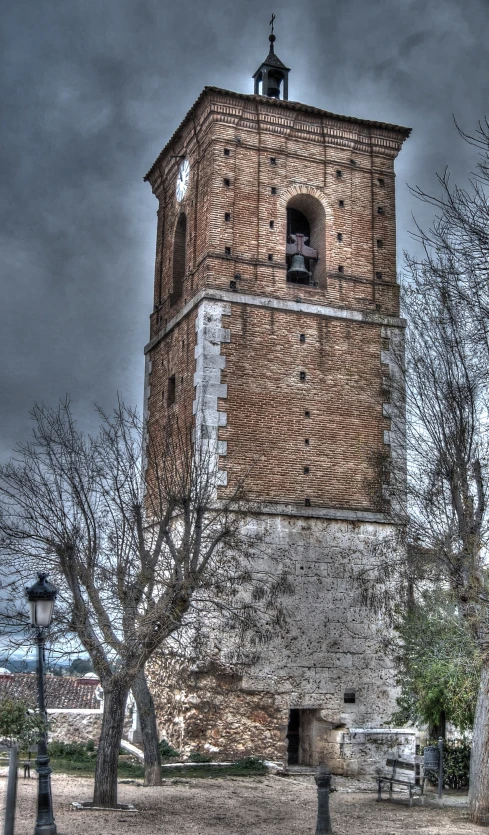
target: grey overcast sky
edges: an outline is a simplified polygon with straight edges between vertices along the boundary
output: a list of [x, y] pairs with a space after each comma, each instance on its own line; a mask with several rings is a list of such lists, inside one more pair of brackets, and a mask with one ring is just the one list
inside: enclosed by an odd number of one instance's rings
[[487, 112], [487, 55], [489, 0], [291, 0], [273, 0], [269, 7], [256, 0], [85, 0], [2, 0], [0, 9], [1, 163], [0, 223], [2, 294], [0, 337], [0, 457], [29, 432], [28, 411], [36, 399], [54, 404], [68, 392], [87, 426], [94, 400], [110, 409], [118, 390], [127, 402], [141, 404], [143, 387], [143, 353], [151, 304], [157, 204], [142, 177], [206, 84], [252, 93], [251, 75], [268, 52], [268, 22], [272, 12], [276, 14], [277, 55], [291, 68], [289, 98], [338, 113], [401, 124], [414, 128], [398, 161], [398, 251], [410, 246], [411, 212], [428, 221], [427, 208], [415, 204], [405, 183], [436, 189], [435, 173], [448, 164], [461, 182], [475, 164], [474, 150], [460, 142], [451, 115], [469, 132]]

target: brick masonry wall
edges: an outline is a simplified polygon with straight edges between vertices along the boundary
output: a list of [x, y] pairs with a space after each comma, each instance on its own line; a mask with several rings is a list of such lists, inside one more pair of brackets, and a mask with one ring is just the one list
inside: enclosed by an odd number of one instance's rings
[[221, 430], [219, 437], [227, 441], [227, 461], [228, 479], [231, 485], [244, 477], [247, 494], [252, 500], [304, 503], [307, 497], [312, 507], [348, 508], [382, 510], [381, 481], [379, 474], [379, 454], [384, 448], [384, 430], [390, 429], [390, 420], [382, 413], [381, 332], [380, 326], [370, 326], [318, 316], [242, 305], [235, 305], [227, 322], [231, 335], [229, 344], [224, 347], [226, 366], [221, 378], [227, 383], [227, 426]]
[[[298, 191], [309, 194], [322, 205], [326, 216], [320, 241], [311, 242], [324, 254], [322, 267], [326, 285], [320, 289], [300, 287], [300, 292], [310, 300], [365, 309], [379, 309], [395, 315], [399, 309], [395, 267], [395, 191], [393, 162], [406, 135], [398, 128], [387, 129], [333, 118], [331, 114], [313, 115], [258, 97], [239, 97], [212, 90], [202, 97], [192, 119], [185, 121], [148, 177], [160, 203], [155, 270], [155, 309], [151, 324], [151, 337], [203, 286], [227, 288], [238, 272], [241, 291], [294, 298], [298, 287], [285, 282], [285, 207]], [[170, 304], [174, 231], [181, 211], [187, 214], [187, 273], [181, 302]], [[191, 177], [187, 194], [179, 204], [174, 197], [180, 157], [185, 156], [191, 163]]]
[[[188, 420], [190, 373], [197, 371], [190, 355], [194, 310], [187, 323], [170, 324], [200, 291], [211, 288], [227, 291], [234, 280], [240, 295], [305, 304], [397, 316], [398, 294], [395, 272], [395, 205], [393, 162], [404, 138], [397, 127], [389, 130], [294, 109], [256, 97], [240, 97], [214, 90], [204, 96], [192, 119], [182, 126], [149, 178], [160, 203], [155, 282], [155, 308], [150, 332], [155, 344], [148, 354], [152, 394], [147, 403], [150, 422], [167, 420], [163, 377], [176, 367], [177, 404], [171, 409]], [[220, 428], [218, 441], [228, 454], [225, 468], [231, 488], [246, 471], [250, 498], [324, 507], [387, 510], [389, 497], [384, 481], [385, 460], [389, 457], [391, 417], [385, 405], [385, 371], [381, 360], [388, 344], [380, 322], [368, 324], [232, 304], [229, 345], [223, 346], [221, 384], [227, 386], [227, 400], [216, 409], [228, 413], [227, 425]], [[315, 269], [322, 287], [316, 288], [287, 283], [285, 258], [286, 208], [289, 203], [308, 211], [321, 260]], [[171, 302], [173, 237], [181, 211], [187, 214], [187, 266], [182, 300]], [[180, 157], [189, 158], [192, 172], [188, 192], [179, 204], [174, 195]], [[187, 327], [186, 350], [180, 332]]]

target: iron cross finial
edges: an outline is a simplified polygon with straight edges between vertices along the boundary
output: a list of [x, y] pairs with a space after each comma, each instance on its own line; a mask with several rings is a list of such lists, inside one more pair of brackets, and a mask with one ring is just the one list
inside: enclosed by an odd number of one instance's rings
[[272, 14], [272, 16], [269, 24], [271, 27], [271, 34], [274, 34], [274, 26], [275, 14]]

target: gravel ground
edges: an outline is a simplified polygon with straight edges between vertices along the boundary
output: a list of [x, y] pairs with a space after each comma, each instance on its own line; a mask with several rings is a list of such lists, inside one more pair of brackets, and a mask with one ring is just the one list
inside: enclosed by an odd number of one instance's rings
[[[314, 835], [317, 805], [316, 788], [312, 777], [284, 777], [272, 775], [253, 778], [234, 777], [190, 780], [179, 778], [165, 781], [161, 788], [144, 788], [140, 782], [121, 782], [119, 786], [119, 802], [135, 804], [137, 813], [114, 811], [75, 811], [70, 808], [71, 801], [91, 800], [93, 785], [92, 779], [55, 774], [52, 780], [53, 798], [58, 835], [159, 835], [299, 835]], [[422, 806], [418, 800], [410, 809], [406, 796], [401, 794], [392, 802], [377, 803], [372, 784], [335, 777], [336, 790], [329, 799], [334, 835], [456, 835], [471, 835], [488, 832], [487, 828], [473, 825], [467, 820], [466, 796], [450, 795], [440, 807], [432, 794]], [[15, 835], [33, 835], [36, 811], [36, 779], [26, 780], [19, 778]], [[6, 778], [0, 776], [0, 804], [4, 810]]]

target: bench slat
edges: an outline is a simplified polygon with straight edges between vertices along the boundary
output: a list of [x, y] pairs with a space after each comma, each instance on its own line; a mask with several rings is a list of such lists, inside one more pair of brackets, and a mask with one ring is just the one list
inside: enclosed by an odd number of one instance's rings
[[376, 778], [380, 782], [393, 783], [397, 783], [409, 786], [415, 787], [417, 785], [411, 781], [403, 780], [386, 776], [380, 776]]
[[398, 768], [402, 770], [415, 771], [415, 764], [411, 762], [388, 758], [386, 761], [386, 765], [389, 767], [394, 767]]

